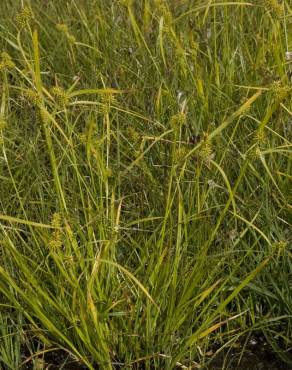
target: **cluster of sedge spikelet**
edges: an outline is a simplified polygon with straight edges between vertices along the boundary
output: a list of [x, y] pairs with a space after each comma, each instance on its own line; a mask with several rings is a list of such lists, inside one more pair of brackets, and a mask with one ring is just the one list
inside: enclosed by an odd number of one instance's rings
[[279, 18], [283, 17], [284, 13], [284, 3], [281, 3], [277, 0], [265, 0], [265, 6], [268, 11], [277, 18]]
[[180, 112], [174, 115], [170, 118], [170, 124], [173, 130], [176, 131], [186, 123], [186, 114], [182, 112]]
[[49, 113], [46, 108], [42, 107], [40, 107], [39, 112], [39, 117], [41, 121], [42, 122], [46, 125], [50, 123], [51, 119], [50, 115], [49, 114]]
[[56, 29], [64, 34], [69, 42], [69, 43], [74, 44], [76, 41], [75, 37], [69, 32], [69, 29], [67, 25], [66, 24], [62, 24], [58, 23], [56, 26]]
[[36, 90], [31, 89], [27, 89], [24, 93], [24, 97], [29, 104], [33, 106], [38, 108], [38, 117], [42, 123], [43, 122], [45, 124], [49, 123], [51, 119], [50, 120], [50, 116], [48, 112], [44, 106], [42, 106], [42, 100]]
[[113, 93], [110, 92], [105, 94], [101, 97], [101, 105], [102, 103], [101, 109], [102, 113], [106, 113], [105, 114], [109, 113], [111, 107], [115, 102], [116, 104], [116, 99]]
[[288, 242], [289, 241], [284, 240], [280, 240], [272, 244], [274, 251], [277, 255], [278, 259], [281, 255], [283, 255], [286, 250], [287, 250]]
[[27, 6], [26, 6], [21, 9], [21, 11], [16, 15], [15, 20], [17, 25], [21, 28], [23, 28], [32, 20], [33, 16], [32, 10]]
[[67, 93], [65, 90], [58, 86], [54, 86], [50, 91], [51, 93], [58, 105], [62, 106], [66, 106], [68, 104], [69, 98]]
[[186, 159], [189, 152], [188, 148], [187, 148], [184, 146], [177, 148], [177, 149], [175, 153], [176, 160], [179, 164], [183, 163]]
[[61, 228], [62, 226], [62, 221], [60, 213], [54, 213], [52, 217], [51, 224], [54, 229], [49, 242], [49, 246], [52, 250], [56, 250], [63, 246], [63, 241]]
[[33, 89], [29, 89], [25, 91], [24, 94], [25, 99], [29, 102], [28, 103], [34, 106], [39, 106], [41, 104], [41, 100], [38, 93], [34, 90]]
[[276, 100], [280, 102], [286, 99], [291, 92], [292, 90], [290, 86], [286, 85], [285, 85], [280, 81], [275, 81], [272, 86], [271, 89], [272, 92]]
[[266, 137], [264, 129], [258, 129], [255, 134], [254, 137], [254, 143], [260, 146], [260, 147], [264, 146], [264, 145], [266, 142]]
[[264, 139], [265, 142], [265, 138], [261, 139], [261, 133], [258, 132], [254, 135], [253, 144], [249, 149], [246, 154], [246, 158], [251, 161], [254, 161], [260, 158], [261, 154], [261, 146]]
[[266, 135], [264, 129], [260, 128], [255, 133], [253, 137], [253, 144], [251, 148], [248, 152], [247, 155], [248, 159], [252, 161], [256, 160], [260, 157], [262, 148], [263, 148], [266, 143]]
[[156, 0], [155, 3], [156, 7], [163, 17], [164, 21], [164, 26], [166, 30], [171, 27], [171, 26], [173, 22], [173, 17], [171, 12], [165, 0]]
[[10, 55], [6, 52], [2, 52], [0, 55], [0, 72], [3, 71], [7, 70], [11, 70], [11, 69], [15, 68], [15, 64], [12, 59]]
[[208, 165], [210, 164], [211, 160], [215, 159], [214, 158], [214, 156], [213, 147], [211, 141], [208, 136], [205, 133], [202, 144], [199, 150], [199, 158]]
[[132, 142], [136, 143], [140, 140], [140, 136], [138, 132], [136, 131], [134, 127], [130, 126], [127, 130], [128, 135]]

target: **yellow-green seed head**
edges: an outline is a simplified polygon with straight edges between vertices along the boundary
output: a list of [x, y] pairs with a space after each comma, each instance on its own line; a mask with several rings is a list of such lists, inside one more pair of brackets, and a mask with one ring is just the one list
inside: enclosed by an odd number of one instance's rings
[[61, 32], [66, 33], [70, 32], [69, 31], [68, 26], [66, 24], [62, 24], [58, 23], [57, 25], [56, 23], [56, 29]]
[[199, 150], [198, 154], [199, 158], [208, 164], [209, 164], [212, 159], [213, 159], [215, 155], [213, 151], [213, 148], [212, 143], [207, 133], [204, 133], [203, 136], [202, 144]]
[[115, 98], [114, 94], [110, 93], [106, 93], [108, 94], [104, 94], [101, 98], [102, 107], [101, 109], [103, 113], [108, 113], [110, 111], [110, 107], [116, 102], [116, 98]]
[[61, 221], [62, 217], [61, 219], [61, 214], [57, 212], [55, 212], [52, 216], [51, 223], [52, 227], [56, 228], [57, 229], [61, 228], [62, 221], [61, 223]]
[[288, 246], [288, 241], [284, 240], [280, 240], [272, 244], [274, 251], [277, 255], [278, 259], [281, 255], [283, 255], [286, 250]]
[[107, 169], [106, 167], [104, 174], [106, 178], [112, 178], [113, 177], [113, 173], [112, 169], [108, 167]]
[[185, 147], [181, 147], [177, 149], [175, 153], [175, 158], [177, 162], [181, 162], [185, 160], [186, 157], [189, 152], [189, 150]]
[[2, 52], [0, 55], [0, 71], [3, 70], [7, 70], [15, 68], [15, 64], [12, 59], [10, 55], [6, 52]]
[[127, 131], [129, 136], [131, 140], [135, 142], [139, 141], [140, 137], [139, 133], [131, 126], [127, 129]]
[[279, 2], [278, 0], [265, 0], [265, 5], [267, 10], [271, 12], [271, 14], [275, 16], [276, 18], [280, 18], [284, 16], [284, 4]]
[[66, 106], [68, 103], [68, 96], [65, 90], [58, 86], [56, 86], [51, 89], [51, 93], [57, 103], [61, 106]]
[[35, 106], [39, 106], [41, 104], [41, 100], [38, 94], [35, 90], [29, 89], [24, 92], [24, 96], [29, 103]]
[[103, 140], [98, 138], [99, 137], [94, 137], [92, 138], [92, 142], [91, 142], [93, 147], [97, 150], [101, 150], [99, 149], [102, 148], [103, 144]]
[[247, 158], [251, 161], [252, 161], [256, 160], [260, 158], [261, 152], [259, 145], [256, 145], [252, 147], [247, 153]]
[[66, 35], [69, 42], [69, 43], [74, 44], [76, 42], [76, 38], [72, 35], [73, 34], [67, 33], [67, 35]]
[[82, 144], [86, 144], [87, 140], [87, 134], [85, 133], [80, 133], [78, 136], [80, 141]]
[[31, 20], [33, 18], [33, 14], [31, 10], [28, 6], [26, 6], [16, 15], [15, 20], [17, 25], [21, 28], [25, 27]]
[[286, 85], [284, 85], [280, 82], [282, 81], [275, 81], [272, 86], [271, 88], [272, 92], [275, 97], [276, 100], [281, 101], [282, 101], [288, 97], [288, 95], [291, 95], [291, 87]]
[[41, 122], [45, 124], [49, 124], [51, 120], [50, 116], [48, 112], [45, 108], [41, 107], [39, 110], [39, 116], [41, 120]]
[[274, 243], [273, 246], [275, 249], [279, 250], [283, 250], [288, 246], [288, 242], [284, 240], [280, 240], [280, 241]]
[[62, 226], [62, 218], [60, 214], [60, 213], [57, 212], [52, 215], [51, 224], [54, 229], [55, 227], [55, 229], [52, 233], [51, 238], [49, 242], [49, 246], [52, 250], [56, 250], [61, 248], [63, 244], [63, 242], [62, 231], [60, 230]]
[[262, 145], [265, 144], [266, 140], [266, 136], [265, 133], [263, 129], [258, 129], [260, 130], [257, 130], [254, 136], [254, 142], [258, 144], [258, 145]]
[[214, 156], [212, 149], [212, 145], [209, 143], [203, 144], [199, 151], [199, 156], [205, 161], [210, 162], [210, 160], [212, 160]]
[[186, 123], [186, 114], [182, 112], [179, 112], [171, 117], [170, 120], [171, 127], [175, 130], [182, 126]]
[[57, 24], [56, 25], [56, 29], [64, 34], [69, 42], [73, 44], [77, 41], [76, 40], [75, 37], [71, 34], [70, 34], [68, 26], [65, 24], [59, 23]]
[[161, 15], [164, 19], [164, 24], [166, 29], [167, 28], [171, 25], [173, 21], [173, 17], [172, 14], [167, 5], [167, 2], [163, 0], [156, 0], [155, 3], [156, 6]]
[[61, 248], [63, 244], [62, 237], [62, 235], [60, 231], [58, 230], [53, 232], [49, 245], [50, 249], [55, 250], [57, 250]]

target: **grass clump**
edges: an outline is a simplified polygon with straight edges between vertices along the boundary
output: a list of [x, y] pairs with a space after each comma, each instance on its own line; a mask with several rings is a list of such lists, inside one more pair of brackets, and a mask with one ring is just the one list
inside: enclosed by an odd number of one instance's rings
[[271, 1], [257, 4], [251, 2], [181, 1], [57, 1], [45, 3], [40, 0], [24, 3], [1, 1], [0, 56], [0, 146], [0, 336], [4, 344], [0, 351], [0, 367], [6, 369], [45, 368], [49, 353], [62, 352], [62, 361], [77, 361], [89, 369], [149, 369], [208, 368], [211, 359], [224, 348], [240, 344], [254, 332], [260, 333], [286, 363], [290, 362], [292, 299], [290, 286], [292, 277], [290, 224], [291, 144], [291, 117], [292, 113], [290, 65], [284, 58], [292, 46], [288, 31], [292, 14], [288, 2]]

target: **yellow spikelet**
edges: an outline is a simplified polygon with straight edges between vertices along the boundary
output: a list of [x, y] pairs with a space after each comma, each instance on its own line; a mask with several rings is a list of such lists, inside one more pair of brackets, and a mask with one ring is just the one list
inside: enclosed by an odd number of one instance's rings
[[71, 34], [67, 25], [65, 24], [60, 23], [56, 24], [56, 29], [64, 34], [69, 42], [73, 44], [77, 41], [76, 40], [75, 37]]
[[66, 106], [68, 103], [69, 99], [67, 94], [65, 90], [58, 86], [56, 86], [51, 89], [51, 93], [58, 105], [59, 104], [61, 106]]
[[61, 32], [65, 33], [65, 34], [69, 32], [68, 26], [66, 24], [62, 24], [58, 23], [57, 25], [56, 23], [56, 29]]
[[24, 92], [24, 96], [29, 103], [35, 106], [39, 106], [41, 104], [41, 100], [38, 94], [35, 90], [29, 89]]
[[182, 126], [186, 123], [186, 114], [182, 112], [179, 112], [171, 117], [170, 120], [171, 127], [175, 130], [176, 130]]
[[109, 112], [111, 107], [116, 101], [116, 100], [115, 96], [111, 93], [106, 93], [108, 94], [105, 94], [101, 97], [102, 109], [101, 109], [103, 113], [107, 113]]
[[49, 247], [54, 251], [62, 247], [63, 244], [61, 228], [62, 226], [61, 216], [60, 213], [54, 213], [52, 217], [51, 224], [55, 229], [52, 234], [49, 243]]
[[198, 154], [199, 158], [203, 161], [208, 165], [210, 162], [214, 157], [213, 147], [211, 141], [208, 136], [208, 134], [204, 133], [203, 138], [202, 144], [199, 150]]
[[276, 18], [280, 18], [284, 16], [284, 4], [279, 2], [278, 0], [266, 0], [265, 2], [265, 6], [267, 10], [271, 12], [271, 14], [275, 16]]
[[33, 14], [31, 10], [28, 6], [26, 6], [16, 15], [15, 19], [16, 23], [20, 28], [24, 28], [32, 19], [33, 18]]
[[255, 143], [261, 146], [265, 144], [266, 140], [266, 136], [264, 130], [262, 129], [259, 130], [258, 129], [254, 136], [254, 143]]
[[274, 96], [277, 101], [282, 101], [286, 99], [291, 93], [292, 90], [290, 86], [284, 85], [280, 82], [282, 81], [275, 81], [272, 86], [271, 89], [272, 92]]
[[254, 161], [260, 158], [261, 152], [261, 150], [258, 144], [255, 145], [248, 151], [246, 155], [247, 157], [250, 161]]
[[3, 70], [10, 70], [14, 68], [15, 68], [15, 64], [12, 59], [10, 55], [6, 52], [2, 52], [0, 55], [0, 71]]
[[51, 120], [50, 116], [48, 112], [45, 108], [41, 107], [39, 110], [39, 115], [41, 122], [45, 124], [49, 124]]

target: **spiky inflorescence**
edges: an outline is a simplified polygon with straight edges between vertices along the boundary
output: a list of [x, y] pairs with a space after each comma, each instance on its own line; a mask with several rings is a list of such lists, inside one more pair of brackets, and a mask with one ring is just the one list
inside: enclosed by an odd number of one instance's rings
[[265, 0], [265, 6], [267, 10], [271, 12], [271, 14], [275, 16], [276, 18], [280, 18], [283, 17], [284, 13], [284, 3], [281, 2], [281, 3], [277, 0]]
[[112, 178], [114, 175], [113, 170], [109, 167], [104, 170], [104, 175], [106, 179]]
[[49, 113], [46, 108], [42, 107], [40, 107], [39, 112], [39, 117], [42, 123], [46, 125], [50, 123], [51, 119], [50, 115], [49, 114]]
[[84, 133], [80, 133], [78, 136], [79, 139], [82, 144], [86, 144], [87, 142], [87, 134], [83, 132]]
[[58, 23], [57, 25], [56, 23], [56, 29], [61, 32], [66, 33], [70, 32], [69, 31], [68, 26], [65, 24]]
[[57, 229], [61, 228], [62, 224], [62, 218], [60, 213], [56, 212], [55, 212], [52, 217], [51, 223], [52, 227]]
[[281, 255], [283, 255], [286, 250], [288, 246], [288, 241], [284, 240], [280, 240], [272, 244], [272, 246], [274, 250], [277, 255], [278, 259]]
[[186, 159], [189, 152], [189, 149], [183, 146], [179, 148], [178, 147], [176, 151], [175, 152], [175, 159], [179, 165], [180, 164], [183, 163]]
[[15, 64], [12, 59], [10, 55], [6, 52], [2, 52], [0, 55], [0, 71], [3, 70], [9, 70], [15, 68]]
[[251, 160], [249, 161], [254, 161], [260, 158], [261, 154], [261, 150], [258, 144], [255, 144], [250, 148], [246, 154], [247, 159]]
[[74, 37], [72, 34], [68, 33], [67, 34], [66, 37], [67, 35], [67, 41], [68, 39], [69, 43], [74, 44], [76, 41], [75, 35]]
[[39, 106], [41, 104], [41, 100], [39, 95], [36, 90], [31, 89], [29, 89], [24, 92], [24, 96], [29, 103], [35, 106]]
[[180, 112], [174, 115], [170, 118], [170, 124], [174, 131], [175, 131], [181, 127], [186, 123], [186, 114], [182, 112]]
[[54, 213], [52, 217], [51, 224], [54, 229], [55, 229], [52, 234], [49, 243], [50, 248], [53, 250], [59, 249], [63, 244], [61, 228], [62, 226], [62, 221], [60, 213]]
[[139, 133], [136, 131], [134, 127], [130, 126], [129, 126], [127, 130], [128, 135], [131, 141], [135, 143], [137, 143], [139, 141], [140, 137]]
[[58, 86], [56, 86], [51, 89], [51, 93], [58, 105], [59, 104], [61, 106], [65, 106], [67, 105], [69, 100], [68, 95], [65, 90]]
[[168, 6], [167, 1], [161, 0], [156, 0], [155, 3], [156, 7], [163, 18], [164, 20], [164, 25], [165, 29], [166, 29], [170, 28], [173, 22], [173, 17], [171, 12]]
[[109, 93], [104, 94], [101, 98], [102, 107], [101, 108], [102, 113], [109, 113], [111, 106], [116, 102], [116, 98], [115, 98], [114, 94], [109, 92]]
[[32, 10], [27, 6], [24, 6], [21, 11], [16, 15], [15, 20], [17, 25], [21, 28], [23, 28], [32, 20], [33, 16]]
[[283, 85], [281, 81], [275, 81], [272, 86], [271, 89], [271, 90], [277, 101], [282, 101], [288, 97], [288, 95], [291, 95], [291, 91], [292, 91], [291, 87], [286, 85]]
[[69, 32], [69, 29], [67, 25], [65, 24], [58, 23], [57, 25], [56, 23], [56, 29], [64, 34], [70, 43], [72, 43], [72, 44], [76, 42], [76, 40], [74, 36]]
[[214, 160], [215, 153], [214, 155], [212, 143], [208, 135], [209, 134], [204, 133], [201, 147], [200, 148], [198, 154], [199, 158], [203, 161], [208, 165], [213, 158]]
[[255, 144], [260, 145], [258, 146], [263, 146], [266, 142], [266, 138], [265, 131], [262, 129], [258, 129], [255, 134], [253, 139]]

